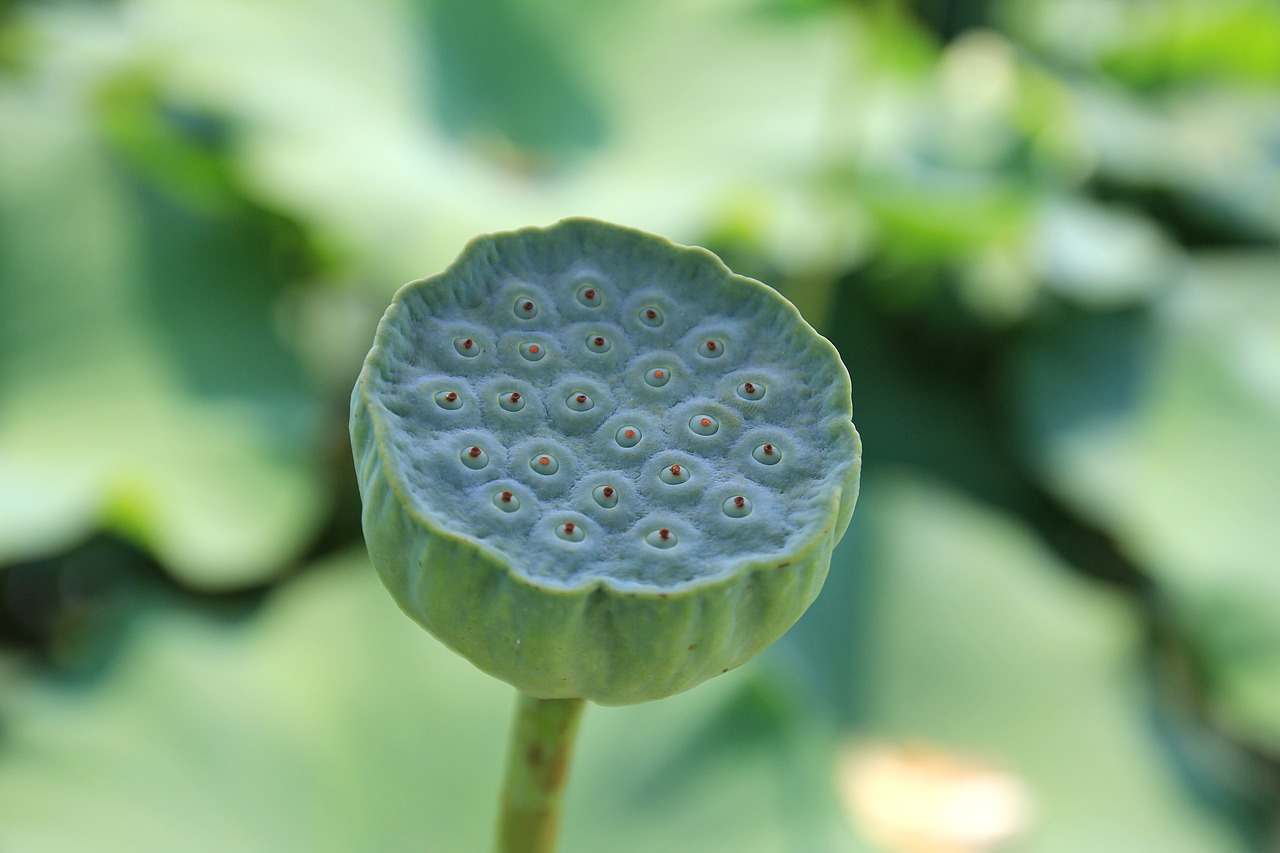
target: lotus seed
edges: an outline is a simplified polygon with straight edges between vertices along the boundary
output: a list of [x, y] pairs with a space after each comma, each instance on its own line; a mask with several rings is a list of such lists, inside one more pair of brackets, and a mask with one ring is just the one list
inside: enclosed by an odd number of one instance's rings
[[718, 431], [719, 425], [716, 419], [708, 415], [695, 415], [689, 422], [690, 429], [695, 433], [702, 436], [708, 436], [713, 435]]
[[725, 500], [722, 506], [724, 514], [731, 518], [743, 518], [750, 514], [752, 510], [752, 504], [750, 500], [744, 496], [738, 495], [729, 498]]
[[480, 348], [472, 338], [456, 338], [454, 341], [454, 346], [457, 352], [464, 357], [471, 358], [479, 355]]
[[556, 528], [556, 533], [557, 537], [565, 541], [574, 542], [580, 542], [584, 540], [585, 534], [581, 527], [573, 522], [566, 522]]
[[505, 512], [511, 513], [517, 511], [520, 507], [520, 500], [513, 492], [506, 490], [497, 492], [493, 496], [493, 502], [496, 507]]
[[781, 450], [771, 443], [767, 443], [757, 447], [753, 450], [752, 454], [756, 461], [766, 465], [773, 465], [780, 461], [782, 455]]
[[488, 465], [489, 459], [488, 454], [481, 448], [477, 446], [471, 446], [462, 450], [459, 455], [461, 460], [466, 467], [475, 470], [482, 469]]
[[749, 382], [745, 382], [738, 386], [737, 394], [744, 399], [752, 401], [756, 401], [763, 398], [766, 390], [764, 385], [757, 383]]
[[639, 316], [640, 321], [645, 325], [651, 327], [658, 327], [663, 325], [664, 319], [661, 310], [655, 307], [646, 307], [640, 311]]
[[558, 462], [553, 456], [546, 454], [540, 454], [533, 457], [529, 462], [531, 469], [540, 474], [549, 475], [555, 474], [558, 470]]
[[516, 301], [514, 308], [515, 315], [521, 319], [530, 319], [537, 315], [538, 311], [536, 304], [530, 299], [526, 297], [522, 297]]
[[699, 345], [698, 350], [699, 354], [707, 358], [719, 358], [723, 353], [724, 347], [722, 342], [715, 340], [707, 340]]
[[607, 338], [603, 336], [595, 335], [587, 338], [587, 348], [591, 351], [597, 353], [603, 353], [610, 350], [611, 345]]
[[678, 539], [675, 533], [667, 528], [662, 528], [652, 531], [646, 535], [645, 539], [648, 544], [654, 547], [662, 549], [668, 549], [674, 547], [677, 543]]
[[617, 431], [616, 436], [617, 443], [624, 448], [630, 448], [636, 446], [642, 438], [642, 434], [638, 427], [631, 426], [624, 426]]
[[655, 387], [663, 387], [668, 383], [671, 375], [669, 369], [660, 367], [649, 370], [645, 375], [645, 380], [648, 385]]
[[577, 393], [569, 395], [566, 401], [566, 406], [571, 410], [577, 412], [584, 412], [589, 410], [594, 407], [594, 402], [586, 393]]
[[519, 350], [522, 357], [529, 361], [540, 361], [544, 356], [545, 352], [545, 348], [536, 343], [526, 342], [520, 345]]
[[511, 412], [517, 412], [523, 409], [525, 404], [523, 396], [518, 391], [513, 391], [509, 393], [499, 396], [499, 405], [505, 410]]
[[463, 403], [459, 395], [454, 391], [442, 391], [435, 394], [434, 399], [439, 406], [447, 410], [456, 410], [462, 407]]
[[585, 285], [578, 290], [577, 295], [578, 301], [582, 304], [588, 307], [599, 307], [602, 303], [602, 297], [599, 291], [594, 287], [590, 285]]
[[664, 468], [660, 474], [660, 478], [664, 483], [671, 484], [681, 484], [687, 482], [690, 476], [688, 468], [679, 464], [673, 464]]
[[612, 486], [606, 485], [596, 487], [593, 491], [593, 497], [598, 504], [605, 508], [613, 508], [617, 506], [618, 502], [618, 497], [616, 489]]

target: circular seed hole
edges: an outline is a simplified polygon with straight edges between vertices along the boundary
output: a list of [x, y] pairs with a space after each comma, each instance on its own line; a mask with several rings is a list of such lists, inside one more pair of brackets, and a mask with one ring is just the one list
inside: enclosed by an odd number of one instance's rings
[[478, 446], [470, 446], [462, 449], [459, 453], [459, 458], [466, 467], [474, 470], [478, 470], [486, 467], [489, 461], [489, 456], [483, 449]]
[[442, 408], [448, 410], [456, 410], [461, 408], [463, 404], [462, 397], [455, 391], [438, 391], [434, 396], [435, 402]]
[[512, 513], [516, 511], [520, 508], [520, 499], [512, 492], [504, 489], [503, 491], [495, 492], [492, 499], [493, 504], [501, 510], [505, 512]]
[[592, 493], [594, 499], [601, 507], [608, 508], [613, 508], [617, 506], [619, 501], [617, 489], [610, 485], [602, 485], [596, 487]]
[[526, 296], [522, 296], [516, 300], [513, 309], [516, 316], [521, 319], [531, 319], [537, 315], [538, 311], [536, 303], [530, 298]]
[[579, 392], [569, 395], [566, 399], [566, 406], [571, 410], [577, 412], [584, 412], [593, 408], [594, 403], [590, 396], [584, 393]]
[[709, 415], [700, 414], [692, 417], [689, 422], [690, 429], [696, 434], [703, 436], [709, 436], [713, 435], [718, 431], [719, 425], [717, 420]]
[[759, 383], [751, 382], [745, 382], [738, 386], [737, 392], [740, 397], [747, 400], [754, 401], [762, 399], [765, 395], [766, 390], [765, 386]]
[[706, 340], [699, 344], [698, 349], [698, 353], [704, 357], [709, 358], [718, 358], [723, 354], [724, 350], [723, 342], [716, 340]]
[[672, 464], [661, 471], [659, 475], [662, 482], [669, 484], [681, 484], [687, 482], [690, 477], [689, 470], [687, 466], [679, 464]]
[[570, 542], [580, 542], [584, 540], [585, 534], [581, 526], [573, 522], [565, 522], [556, 527], [556, 536], [562, 540]]
[[661, 367], [655, 367], [646, 372], [645, 377], [645, 382], [652, 387], [664, 387], [670, 380], [671, 373], [669, 368]]
[[466, 338], [455, 338], [453, 342], [456, 351], [461, 355], [468, 358], [472, 358], [480, 354], [480, 349], [479, 344], [473, 339], [468, 337]]
[[667, 528], [660, 528], [649, 532], [645, 537], [645, 540], [650, 546], [661, 549], [668, 549], [673, 547], [677, 544], [678, 540], [676, 533]]
[[589, 351], [596, 353], [603, 353], [608, 352], [611, 348], [611, 343], [607, 338], [601, 335], [593, 335], [586, 338], [586, 344]]
[[594, 308], [600, 306], [603, 301], [601, 293], [597, 286], [593, 284], [585, 284], [578, 289], [576, 296], [579, 302], [585, 306]]
[[523, 409], [525, 405], [525, 401], [523, 396], [518, 390], [499, 395], [498, 401], [501, 408], [510, 412], [517, 412]]
[[536, 472], [545, 475], [550, 475], [555, 474], [558, 470], [558, 462], [555, 457], [549, 454], [538, 454], [531, 458], [529, 464], [531, 469]]
[[722, 508], [725, 515], [731, 518], [743, 518], [750, 514], [753, 508], [750, 499], [744, 496], [739, 495], [730, 497], [723, 502]]
[[654, 306], [649, 306], [640, 310], [639, 315], [640, 322], [645, 325], [651, 327], [659, 327], [663, 325], [664, 321], [664, 317], [662, 311], [658, 308]]
[[630, 448], [636, 446], [642, 438], [642, 434], [639, 428], [634, 426], [623, 426], [617, 430], [615, 437], [618, 444], [625, 448]]
[[777, 464], [782, 459], [782, 452], [777, 446], [770, 443], [766, 443], [757, 447], [751, 452], [754, 459], [762, 464], [769, 465]]
[[519, 351], [522, 357], [527, 360], [533, 362], [540, 361], [545, 355], [545, 347], [540, 344], [532, 342], [525, 342], [520, 344]]

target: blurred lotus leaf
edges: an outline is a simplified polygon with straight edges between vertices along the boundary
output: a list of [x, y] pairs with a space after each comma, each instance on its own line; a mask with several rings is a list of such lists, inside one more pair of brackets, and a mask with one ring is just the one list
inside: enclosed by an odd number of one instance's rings
[[[0, 560], [20, 559], [62, 549], [98, 527], [109, 527], [144, 543], [183, 581], [213, 589], [259, 582], [297, 554], [314, 531], [327, 499], [314, 466], [318, 410], [301, 369], [273, 326], [276, 303], [291, 274], [279, 257], [297, 237], [284, 222], [238, 201], [219, 184], [214, 159], [186, 150], [180, 141], [152, 148], [149, 175], [133, 169], [128, 142], [111, 133], [116, 109], [137, 110], [136, 86], [113, 90], [96, 77], [95, 59], [56, 53], [29, 75], [0, 80], [0, 330]], [[164, 182], [165, 175], [181, 175], [184, 183]]]
[[[1244, 851], [1244, 842], [1177, 771], [1148, 717], [1130, 671], [1138, 666], [1139, 626], [1124, 601], [1075, 578], [1026, 531], [1012, 521], [933, 484], [900, 474], [880, 475], [866, 485], [866, 517], [838, 548], [827, 591], [794, 632], [804, 644], [847, 645], [835, 655], [809, 658], [842, 668], [818, 670], [818, 681], [846, 694], [831, 697], [849, 710], [857, 737], [895, 744], [922, 745], [991, 762], [1024, 792], [1027, 827], [1014, 844], [1027, 852], [1099, 849], [1183, 851]], [[971, 826], [986, 819], [974, 811]]]
[[1149, 218], [1130, 212], [1109, 208], [1080, 199], [1061, 199], [1049, 203], [1040, 219], [1035, 241], [1041, 274], [1048, 288], [1089, 307], [1106, 309], [1142, 302], [1159, 293], [1182, 272], [1182, 256], [1175, 245]]
[[[153, 851], [462, 851], [485, 849], [493, 815], [511, 692], [432, 640], [399, 614], [364, 557], [352, 555], [317, 568], [292, 584], [250, 621], [228, 623], [168, 607], [143, 613], [114, 670], [100, 682], [72, 684], [27, 679], [0, 696], [7, 729], [0, 750], [0, 798], [5, 804], [5, 853], [54, 850]], [[564, 849], [635, 852], [683, 848], [694, 837], [700, 851], [854, 850], [853, 839], [840, 820], [830, 782], [833, 736], [762, 663], [754, 663], [680, 697], [631, 709], [588, 709], [565, 815]], [[64, 818], [68, 802], [78, 802], [75, 821]]]
[[[424, 0], [403, 3], [326, 0], [317, 4], [268, 4], [214, 0], [133, 0], [123, 36], [138, 54], [162, 64], [170, 95], [231, 117], [237, 124], [237, 167], [263, 199], [331, 239], [384, 299], [400, 282], [448, 264], [455, 247], [476, 234], [585, 214], [691, 240], [743, 197], [771, 197], [813, 167], [825, 127], [826, 85], [835, 72], [855, 17], [837, 7], [789, 17], [768, 14], [755, 4], [713, 2], [531, 3], [501, 0], [462, 4]], [[791, 229], [773, 245], [813, 245], [812, 215], [769, 220], [767, 229]], [[840, 251], [831, 233], [827, 251]]]
[[1115, 534], [1166, 588], [1213, 674], [1214, 698], [1227, 722], [1248, 735], [1280, 748], [1280, 573], [1275, 569], [1280, 537], [1274, 516], [1280, 500], [1280, 354], [1280, 257], [1267, 252], [1201, 256], [1187, 277], [1150, 315], [1081, 316], [1055, 326], [1029, 342], [1015, 379], [1028, 449], [1048, 485], [1081, 512]]
[[1180, 84], [1201, 84], [1205, 81], [1263, 86], [1280, 82], [1280, 7], [1270, 0], [1165, 0], [1159, 3], [1127, 2], [1117, 3], [1107, 0], [1008, 0], [1002, 4], [1003, 18], [1030, 43], [1079, 68], [1096, 69], [1131, 86], [1144, 89]]

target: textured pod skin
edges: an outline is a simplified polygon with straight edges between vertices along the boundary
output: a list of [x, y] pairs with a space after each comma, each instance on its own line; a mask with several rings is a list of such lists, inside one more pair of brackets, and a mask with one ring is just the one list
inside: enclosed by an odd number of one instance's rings
[[[851, 419], [850, 381], [833, 348], [810, 328], [788, 302], [763, 284], [731, 274], [712, 254], [629, 229], [582, 219], [476, 239], [444, 274], [403, 287], [385, 316], [353, 392], [350, 429], [362, 500], [366, 544], [383, 582], [406, 613], [481, 669], [538, 698], [584, 697], [609, 706], [640, 702], [676, 694], [745, 662], [781, 636], [811, 604], [824, 582], [833, 548], [847, 527], [856, 501], [861, 447]], [[421, 449], [449, 432], [431, 419], [453, 417], [424, 403], [452, 380], [437, 378], [438, 369], [466, 370], [481, 357], [453, 363], [449, 347], [421, 357], [413, 336], [461, 303], [461, 316], [507, 299], [505, 257], [522, 280], [510, 323], [566, 323], [565, 356], [572, 340], [591, 348], [569, 314], [624, 305], [635, 270], [654, 263], [662, 288], [672, 291], [665, 314], [679, 314], [682, 289], [732, 314], [738, 305], [753, 305], [743, 326], [725, 325], [730, 355], [690, 363], [689, 373], [725, 364], [723, 388], [713, 393], [709, 379], [656, 389], [635, 383], [637, 394], [694, 394], [703, 408], [717, 404], [718, 435], [703, 440], [649, 425], [684, 398], [656, 399], [647, 409], [586, 374], [565, 380], [598, 387], [599, 419], [560, 410], [560, 387], [540, 402], [538, 381], [528, 383], [531, 405], [512, 419], [545, 406], [552, 427], [565, 423], [562, 482], [525, 473], [517, 432], [491, 410], [456, 435], [487, 445], [494, 467], [467, 471], [453, 463], [455, 442], [437, 454]], [[786, 401], [738, 417], [731, 408], [753, 334], [777, 338], [798, 363], [765, 368], [775, 396], [793, 376], [809, 373], [817, 380], [804, 405], [803, 435], [788, 431]], [[723, 471], [690, 451], [695, 477], [683, 485], [657, 485], [655, 464], [669, 465], [683, 442], [696, 449], [698, 441], [723, 442], [707, 457], [728, 460]], [[618, 425], [610, 417], [646, 421], [646, 440], [631, 469], [588, 442], [607, 442]], [[639, 376], [653, 364], [621, 327], [611, 333], [609, 374]], [[740, 478], [731, 465], [747, 465], [758, 432], [795, 447], [781, 463]], [[603, 308], [571, 283], [557, 290], [559, 270], [583, 256], [606, 296]], [[625, 497], [620, 509], [597, 509], [580, 497], [601, 481], [592, 468], [609, 468]], [[522, 528], [524, 508], [552, 519], [577, 518], [589, 545], [547, 538], [543, 516]], [[755, 489], [756, 519], [713, 519], [729, 489]], [[680, 531], [680, 545], [663, 552], [642, 544], [649, 517]], [[523, 494], [520, 513], [501, 513], [485, 504], [493, 483]], [[480, 323], [477, 341], [489, 330], [490, 350], [514, 354], [516, 345]], [[739, 549], [733, 529], [760, 532]], [[469, 300], [467, 287], [484, 294], [492, 279], [495, 295]], [[687, 425], [691, 416], [681, 408], [669, 422]], [[519, 369], [553, 362], [560, 352], [540, 362], [520, 362]], [[476, 387], [486, 387], [488, 374], [477, 374]], [[521, 301], [532, 292], [537, 310]], [[545, 271], [546, 286], [531, 270]]]

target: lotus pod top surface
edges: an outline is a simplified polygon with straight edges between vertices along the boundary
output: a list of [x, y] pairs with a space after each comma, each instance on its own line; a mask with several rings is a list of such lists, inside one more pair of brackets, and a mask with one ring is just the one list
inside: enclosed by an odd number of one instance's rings
[[[446, 272], [402, 287], [383, 318], [353, 395], [352, 431], [364, 498], [366, 538], [378, 569], [406, 611], [482, 667], [539, 696], [558, 693], [531, 658], [521, 662], [473, 637], [506, 617], [485, 611], [493, 581], [462, 590], [463, 575], [494, 570], [525, 593], [564, 603], [576, 593], [610, 593], [653, 600], [721, 588], [750, 574], [810, 561], [820, 564], [798, 588], [764, 637], [731, 641], [721, 660], [707, 660], [651, 694], [660, 695], [690, 686], [675, 681], [704, 678], [718, 665], [734, 666], [772, 640], [803, 611], [822, 584], [831, 549], [848, 524], [856, 497], [861, 448], [852, 421], [850, 379], [834, 348], [776, 290], [732, 273], [711, 253], [633, 230], [583, 218], [475, 239]], [[563, 694], [632, 702], [600, 684], [617, 675], [619, 662], [610, 659], [581, 686], [566, 674]], [[545, 626], [515, 628], [503, 642], [536, 642]], [[521, 603], [519, 614], [539, 609], [543, 598]], [[440, 602], [440, 595], [473, 597], [472, 601]], [[564, 610], [547, 619], [578, 619]], [[373, 499], [376, 485], [390, 497]]]

